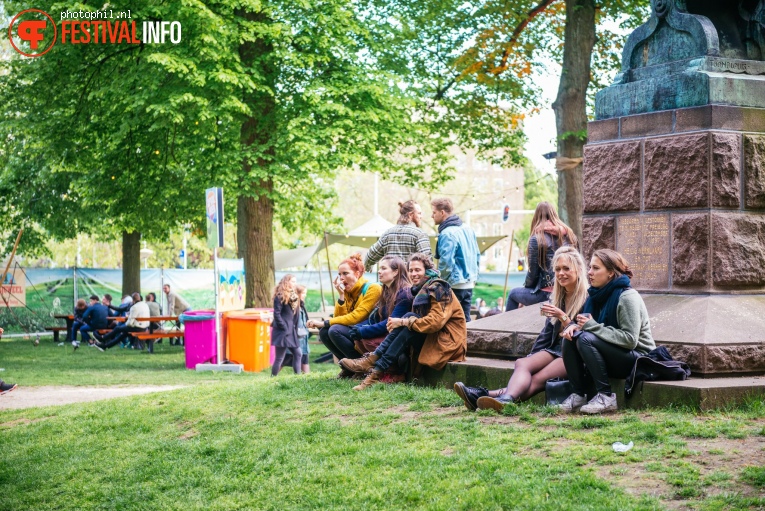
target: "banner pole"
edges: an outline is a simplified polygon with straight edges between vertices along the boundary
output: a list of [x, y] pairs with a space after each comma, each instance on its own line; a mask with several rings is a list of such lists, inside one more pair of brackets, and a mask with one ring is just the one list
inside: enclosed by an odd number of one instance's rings
[[325, 248], [328, 266], [328, 271], [330, 282], [330, 287], [332, 295], [333, 306], [335, 302], [335, 297], [334, 286], [332, 285], [331, 270], [329, 254], [328, 247], [328, 234], [325, 230], [324, 236]]
[[[508, 254], [508, 258], [503, 293], [503, 300], [507, 301], [507, 291], [509, 275], [511, 259], [512, 257], [512, 251], [514, 239], [514, 229], [511, 233], [511, 240], [509, 249]], [[505, 302], [505, 306], [507, 305]]]
[[215, 298], [215, 320], [216, 342], [217, 363], [222, 365], [223, 361], [221, 351], [221, 341], [220, 337], [221, 335], [219, 311], [219, 273], [217, 249], [217, 243], [214, 249], [214, 276]]

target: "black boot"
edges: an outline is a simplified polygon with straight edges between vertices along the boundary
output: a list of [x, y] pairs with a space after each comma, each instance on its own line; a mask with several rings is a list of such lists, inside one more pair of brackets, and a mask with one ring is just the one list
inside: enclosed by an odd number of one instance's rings
[[468, 410], [473, 411], [477, 409], [477, 401], [480, 397], [487, 396], [489, 393], [487, 389], [482, 387], [469, 387], [460, 382], [456, 382], [454, 385], [454, 391], [460, 396]]

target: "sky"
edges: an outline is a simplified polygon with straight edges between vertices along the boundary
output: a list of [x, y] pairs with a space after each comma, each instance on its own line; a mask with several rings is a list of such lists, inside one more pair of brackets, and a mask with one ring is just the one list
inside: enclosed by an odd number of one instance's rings
[[545, 159], [542, 155], [556, 150], [555, 140], [556, 136], [555, 116], [551, 106], [557, 94], [560, 77], [560, 67], [556, 65], [551, 65], [552, 71], [545, 74], [536, 74], [532, 79], [541, 85], [542, 101], [540, 113], [526, 118], [524, 122], [524, 130], [528, 139], [525, 149], [525, 154], [537, 169], [548, 172], [554, 171], [554, 161]]

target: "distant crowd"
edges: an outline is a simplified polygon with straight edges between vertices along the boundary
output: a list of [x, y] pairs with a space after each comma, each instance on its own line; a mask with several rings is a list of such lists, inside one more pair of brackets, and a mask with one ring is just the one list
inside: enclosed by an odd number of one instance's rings
[[[127, 348], [140, 347], [131, 334], [146, 331], [150, 328], [158, 328], [158, 324], [146, 318], [162, 317], [162, 309], [153, 292], [147, 293], [145, 299], [138, 291], [129, 295], [125, 295], [119, 305], [112, 305], [113, 297], [107, 293], [100, 299], [96, 294], [89, 296], [89, 304], [83, 299], [78, 299], [73, 312], [73, 324], [67, 335], [67, 342], [71, 343], [75, 350], [79, 348], [81, 342], [103, 351], [118, 345]], [[190, 305], [178, 294], [172, 291], [168, 283], [162, 287], [168, 302], [168, 315], [177, 316], [190, 310]], [[174, 344], [176, 339], [171, 338], [169, 343]], [[183, 344], [183, 340], [178, 340], [178, 344]]]

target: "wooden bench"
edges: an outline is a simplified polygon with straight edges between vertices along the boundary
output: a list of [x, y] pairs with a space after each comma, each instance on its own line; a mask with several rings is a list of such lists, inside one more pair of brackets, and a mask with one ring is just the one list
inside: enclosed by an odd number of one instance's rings
[[68, 332], [68, 328], [66, 327], [57, 326], [53, 326], [51, 327], [45, 327], [46, 332], [47, 331], [51, 331], [53, 334], [53, 339], [55, 343], [59, 343], [59, 332], [64, 331], [64, 332]]
[[184, 338], [184, 332], [179, 330], [166, 330], [160, 329], [160, 330], [137, 332], [132, 332], [129, 334], [139, 341], [147, 341], [149, 353], [153, 353], [153, 347], [155, 340], [165, 338]]

